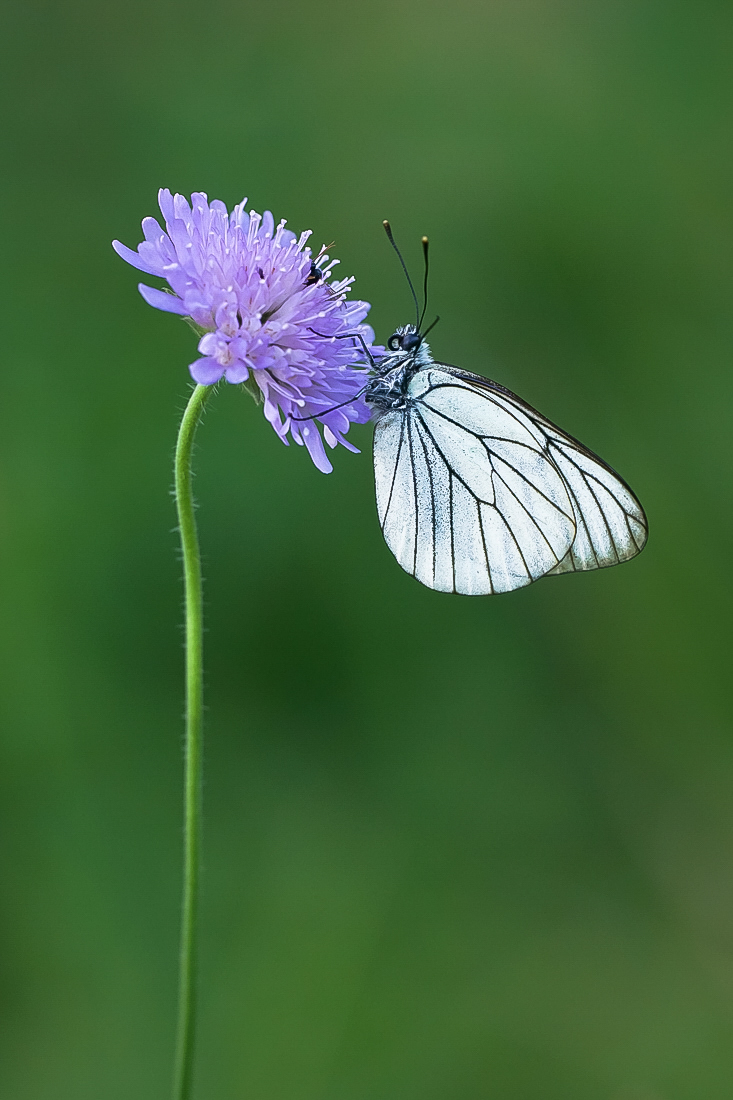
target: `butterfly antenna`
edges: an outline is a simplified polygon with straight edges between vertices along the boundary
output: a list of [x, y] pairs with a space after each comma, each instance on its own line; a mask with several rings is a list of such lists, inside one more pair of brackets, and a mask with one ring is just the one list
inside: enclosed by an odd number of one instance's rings
[[428, 285], [429, 263], [429, 241], [427, 236], [422, 236], [422, 242], [424, 261], [424, 281], [423, 288], [424, 302], [418, 325], [418, 331], [421, 327], [426, 313], [428, 301]]
[[420, 311], [417, 296], [403, 257], [394, 239], [391, 227], [388, 220], [384, 220], [383, 225], [388, 238], [399, 259], [412, 294], [415, 306], [417, 327], [418, 331], [420, 327]]

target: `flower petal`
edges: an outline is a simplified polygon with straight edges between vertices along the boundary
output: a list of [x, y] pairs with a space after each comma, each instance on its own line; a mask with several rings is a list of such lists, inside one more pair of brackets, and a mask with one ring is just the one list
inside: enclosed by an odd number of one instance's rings
[[351, 443], [348, 439], [344, 438], [341, 434], [337, 434], [336, 437], [338, 443], [339, 443], [346, 449], [352, 453], [357, 454], [361, 453], [360, 449]]
[[154, 269], [147, 263], [141, 259], [137, 252], [130, 249], [119, 241], [113, 240], [112, 246], [116, 253], [124, 260], [139, 270], [143, 271], [148, 274], [158, 274], [158, 271]]
[[197, 360], [189, 366], [190, 373], [196, 382], [202, 385], [211, 385], [219, 381], [224, 373], [224, 368], [216, 360], [209, 357], [205, 357]]
[[226, 341], [223, 341], [220, 335], [217, 333], [208, 332], [199, 341], [198, 349], [205, 357], [215, 357], [217, 352], [221, 351], [223, 346], [226, 346]]
[[175, 214], [172, 194], [168, 188], [160, 188], [158, 195], [158, 200], [160, 209], [167, 224], [175, 219]]
[[142, 227], [146, 242], [157, 244], [164, 235], [163, 231], [156, 219], [147, 216], [142, 223]]
[[310, 425], [308, 425], [302, 429], [303, 440], [313, 462], [317, 469], [326, 474], [332, 472], [333, 467], [325, 452], [322, 439], [317, 429]]
[[187, 315], [188, 311], [185, 305], [176, 295], [147, 286], [141, 283], [138, 286], [139, 291], [144, 300], [153, 307], [163, 311], [174, 313], [181, 315]]
[[239, 360], [237, 360], [225, 369], [225, 373], [226, 381], [233, 384], [237, 384], [246, 381], [249, 376], [249, 370], [246, 364]]

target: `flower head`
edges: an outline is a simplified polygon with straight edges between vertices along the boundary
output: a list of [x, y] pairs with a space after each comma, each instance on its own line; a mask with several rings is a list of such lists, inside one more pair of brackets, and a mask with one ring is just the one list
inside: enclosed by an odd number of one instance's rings
[[134, 252], [116, 240], [112, 245], [120, 256], [139, 270], [166, 279], [173, 293], [139, 284], [144, 300], [156, 308], [190, 318], [201, 334], [198, 349], [201, 355], [189, 368], [194, 381], [209, 386], [224, 378], [231, 383], [247, 383], [248, 389], [263, 399], [265, 416], [286, 445], [288, 436], [306, 446], [316, 466], [325, 473], [332, 469], [315, 421], [321, 422], [326, 442], [333, 448], [339, 443], [353, 451], [358, 450], [344, 438], [351, 422], [366, 422], [370, 411], [358, 394], [367, 381], [360, 342], [336, 337], [358, 332], [369, 346], [374, 338], [371, 328], [361, 323], [371, 307], [366, 302], [346, 300], [353, 278], [331, 281], [334, 264], [323, 250], [314, 258], [308, 245], [309, 231], [297, 237], [280, 222], [276, 227], [271, 213], [245, 212], [246, 199], [229, 214], [221, 200], [209, 202], [205, 193], [193, 193], [190, 206], [186, 198], [162, 188], [158, 199], [165, 222], [165, 232], [153, 217], [142, 222], [145, 239]]

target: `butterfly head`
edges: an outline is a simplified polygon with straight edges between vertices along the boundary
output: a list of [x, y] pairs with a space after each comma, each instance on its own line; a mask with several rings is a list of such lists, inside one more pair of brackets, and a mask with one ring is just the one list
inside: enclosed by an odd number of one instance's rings
[[407, 354], [414, 354], [419, 348], [422, 342], [422, 338], [416, 326], [410, 324], [399, 327], [388, 340], [388, 348], [394, 352], [403, 352]]
[[376, 364], [366, 389], [364, 398], [367, 404], [382, 412], [403, 408], [406, 404], [409, 382], [418, 370], [429, 365], [433, 362], [429, 347], [416, 325], [406, 325], [397, 329], [388, 340], [387, 345], [391, 353]]

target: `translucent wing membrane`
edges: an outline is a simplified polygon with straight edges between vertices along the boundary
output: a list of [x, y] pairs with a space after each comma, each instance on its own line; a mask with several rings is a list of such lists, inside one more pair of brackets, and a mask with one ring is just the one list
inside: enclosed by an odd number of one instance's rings
[[401, 566], [424, 584], [436, 590], [474, 595], [512, 591], [546, 575], [608, 566], [633, 557], [645, 544], [647, 529], [643, 509], [623, 481], [597, 457], [511, 393], [486, 379], [439, 365], [419, 369], [410, 382], [406, 407], [384, 413], [376, 424], [374, 452], [378, 514], [386, 540]]

